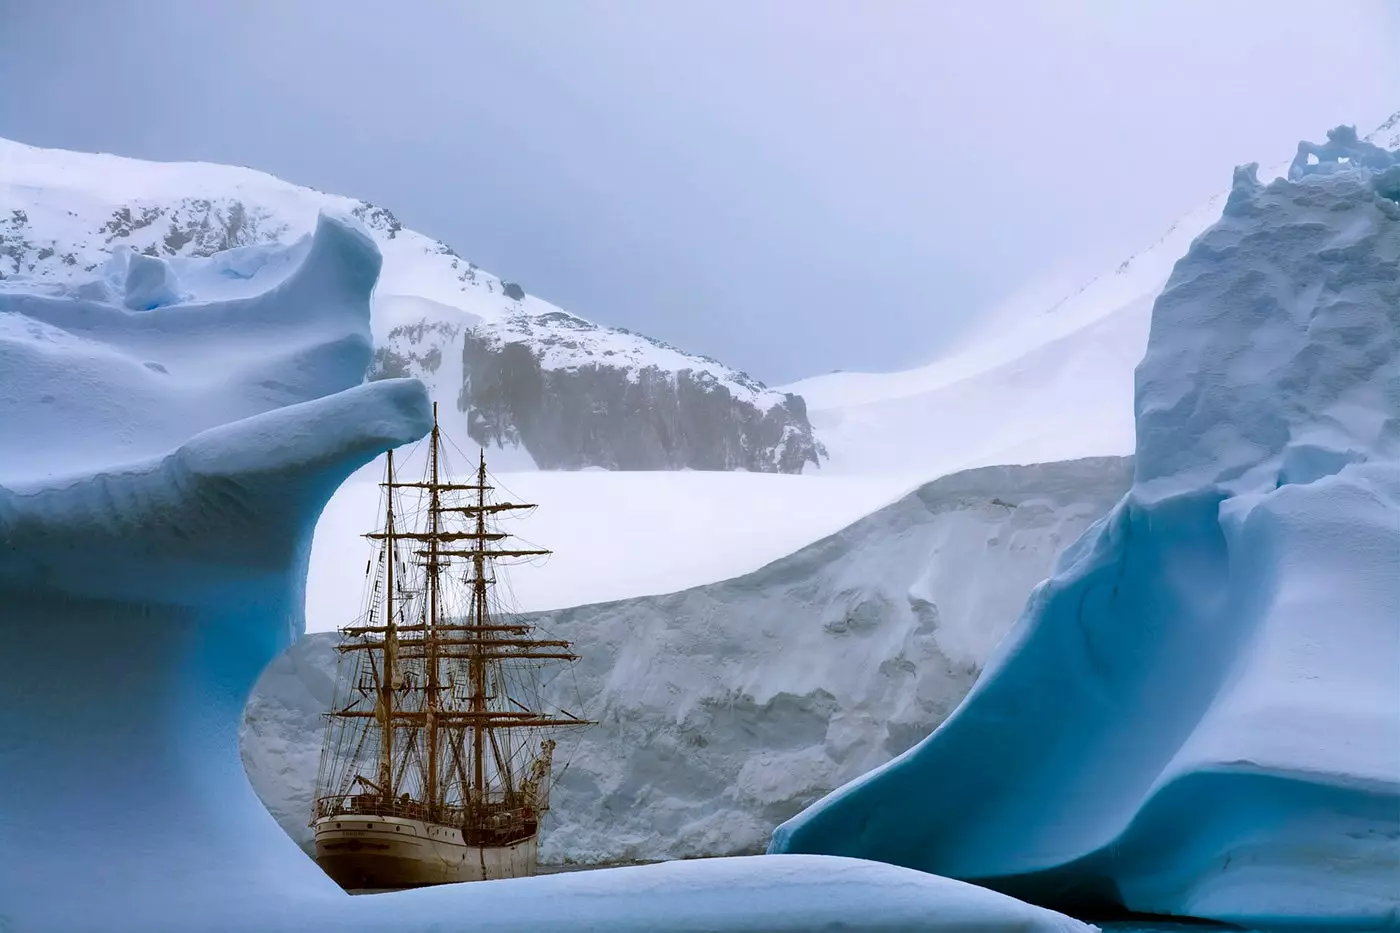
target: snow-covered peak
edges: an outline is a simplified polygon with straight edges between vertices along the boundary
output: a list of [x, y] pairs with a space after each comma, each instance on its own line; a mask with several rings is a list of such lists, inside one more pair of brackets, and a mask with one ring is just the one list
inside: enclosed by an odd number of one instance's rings
[[[251, 168], [196, 162], [152, 162], [112, 155], [44, 149], [0, 139], [0, 277], [30, 291], [67, 290], [96, 281], [98, 291], [129, 307], [232, 298], [264, 291], [296, 265], [320, 214], [351, 217], [370, 234], [384, 260], [372, 301], [371, 327], [376, 353], [374, 374], [422, 377], [457, 432], [547, 467], [587, 465], [650, 469], [683, 467], [793, 471], [822, 457], [800, 403], [721, 363], [632, 332], [594, 324], [525, 292], [523, 287], [483, 271], [441, 242], [407, 228], [386, 208], [296, 185]], [[520, 359], [486, 377], [463, 362], [523, 350], [530, 356], [531, 385], [499, 382], [501, 372], [518, 375]], [[545, 408], [602, 419], [565, 437]], [[657, 413], [687, 406], [694, 409], [674, 423], [661, 424]], [[643, 384], [647, 388], [631, 394], [616, 387]], [[592, 438], [592, 448], [578, 449], [577, 437]], [[536, 382], [548, 383], [543, 404]]]
[[1388, 150], [1400, 149], [1400, 111], [1396, 111], [1375, 130], [1365, 137], [1366, 141]]
[[405, 291], [488, 318], [548, 304], [527, 296], [517, 301], [508, 296], [502, 281], [460, 258], [445, 244], [405, 228], [390, 211], [369, 203], [292, 184], [255, 169], [202, 162], [154, 162], [107, 154], [40, 148], [0, 138], [0, 276], [66, 282], [92, 275], [119, 245], [149, 256], [199, 258], [232, 248], [274, 243], [289, 244], [312, 232], [319, 212], [352, 215], [369, 230], [386, 258], [378, 291], [391, 294]]

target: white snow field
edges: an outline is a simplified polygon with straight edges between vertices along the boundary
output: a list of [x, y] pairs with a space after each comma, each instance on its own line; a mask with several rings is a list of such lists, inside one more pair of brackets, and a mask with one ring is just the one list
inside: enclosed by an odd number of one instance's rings
[[[1117, 457], [1023, 467], [993, 467], [942, 478], [830, 536], [749, 574], [681, 592], [539, 613], [535, 618], [545, 631], [579, 644], [583, 660], [548, 686], [548, 700], [600, 723], [564, 740], [542, 841], [545, 861], [593, 864], [762, 852], [773, 827], [831, 789], [891, 759], [931, 732], [960, 700], [1060, 550], [1111, 508], [1131, 482], [1131, 463]], [[311, 844], [307, 821], [337, 663], [334, 634], [309, 635], [274, 662], [259, 680], [247, 707], [242, 754], [254, 787], [282, 826], [307, 850]]]
[[1322, 146], [1302, 145], [1287, 179], [1261, 186], [1252, 165], [1238, 170], [1221, 221], [1194, 242], [1155, 304], [1147, 353], [1137, 372], [1134, 486], [1114, 510], [1066, 551], [966, 700], [933, 735], [897, 760], [847, 785], [777, 829], [771, 851], [828, 853], [882, 860], [981, 883], [1039, 903], [1064, 907], [1107, 906], [1241, 923], [1394, 928], [1400, 920], [1400, 623], [1400, 156], [1361, 142], [1343, 126]]
[[[491, 473], [499, 497], [541, 506], [523, 517], [502, 521], [503, 528], [555, 553], [506, 572], [514, 606], [521, 610], [551, 609], [676, 591], [695, 585], [742, 575], [830, 534], [907, 493], [909, 480], [898, 476], [813, 476], [715, 471], [540, 471]], [[377, 521], [384, 460], [380, 458], [347, 481], [332, 498], [316, 527], [309, 577], [308, 631], [328, 631], [351, 623], [361, 611], [368, 543], [362, 537]], [[456, 465], [469, 468], [468, 457], [456, 455]]]

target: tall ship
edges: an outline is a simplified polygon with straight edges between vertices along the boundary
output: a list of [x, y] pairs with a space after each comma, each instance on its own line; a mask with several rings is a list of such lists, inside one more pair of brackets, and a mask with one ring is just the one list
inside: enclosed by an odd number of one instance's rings
[[312, 817], [316, 863], [348, 890], [383, 889], [527, 876], [536, 873], [541, 820], [548, 807], [557, 736], [591, 723], [562, 708], [546, 708], [541, 689], [577, 658], [569, 641], [545, 638], [529, 622], [507, 611], [498, 595], [506, 583], [499, 573], [501, 564], [548, 555], [549, 550], [513, 542], [496, 520], [536, 506], [496, 500], [482, 450], [474, 471], [459, 480], [450, 475], [445, 438], [437, 425], [436, 404], [424, 476], [406, 482], [395, 475], [394, 451], [387, 452], [378, 526], [366, 536], [373, 544], [362, 616], [341, 630], [335, 703], [328, 715]]

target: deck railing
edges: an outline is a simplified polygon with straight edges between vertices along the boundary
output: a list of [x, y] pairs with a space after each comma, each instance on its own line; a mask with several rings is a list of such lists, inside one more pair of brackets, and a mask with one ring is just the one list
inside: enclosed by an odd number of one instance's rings
[[508, 796], [504, 799], [488, 800], [484, 806], [441, 805], [432, 811], [422, 803], [406, 797], [386, 801], [382, 796], [374, 794], [352, 794], [318, 798], [315, 803], [313, 820], [332, 817], [378, 816], [404, 818], [436, 823], [461, 829], [467, 844], [489, 846], [508, 845], [534, 835], [538, 828], [538, 813], [535, 807], [523, 802], [518, 794]]

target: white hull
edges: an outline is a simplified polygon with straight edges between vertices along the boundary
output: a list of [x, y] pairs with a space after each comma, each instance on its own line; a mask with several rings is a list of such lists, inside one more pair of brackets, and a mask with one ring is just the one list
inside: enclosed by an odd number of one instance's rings
[[341, 886], [350, 890], [396, 888], [530, 876], [538, 871], [538, 838], [535, 834], [510, 845], [485, 847], [466, 844], [460, 829], [403, 817], [345, 815], [319, 818], [314, 824], [316, 863]]

